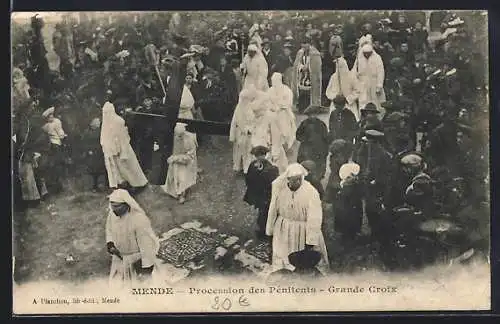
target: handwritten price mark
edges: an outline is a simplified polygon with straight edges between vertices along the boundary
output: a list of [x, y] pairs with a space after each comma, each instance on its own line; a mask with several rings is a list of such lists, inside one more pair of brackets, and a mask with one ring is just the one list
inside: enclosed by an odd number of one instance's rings
[[[228, 311], [232, 308], [233, 304], [233, 300], [227, 297], [221, 299], [219, 296], [215, 296], [211, 308], [217, 311], [221, 310]], [[238, 304], [243, 307], [251, 306], [247, 298], [243, 295], [241, 295], [238, 300]]]
[[247, 298], [243, 295], [242, 294], [239, 298], [239, 305], [242, 306], [247, 307], [245, 306], [250, 306], [250, 304]]

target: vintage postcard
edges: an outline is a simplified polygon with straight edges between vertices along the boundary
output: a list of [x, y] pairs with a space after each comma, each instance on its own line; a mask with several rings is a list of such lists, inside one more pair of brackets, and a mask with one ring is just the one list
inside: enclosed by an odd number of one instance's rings
[[490, 310], [490, 255], [488, 18], [487, 11], [323, 11], [61, 12], [13, 12], [11, 18], [12, 73], [13, 273], [13, 314], [18, 315], [117, 313], [286, 312]]

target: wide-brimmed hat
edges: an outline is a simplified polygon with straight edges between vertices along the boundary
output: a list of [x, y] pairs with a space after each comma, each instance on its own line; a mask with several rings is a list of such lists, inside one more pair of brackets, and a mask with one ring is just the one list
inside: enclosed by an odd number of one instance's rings
[[385, 108], [387, 110], [391, 111], [398, 110], [400, 109], [400, 105], [397, 104], [393, 101], [392, 101], [388, 100], [390, 101], [386, 101], [382, 103], [381, 102], [381, 107]]
[[291, 264], [296, 267], [296, 270], [311, 270], [321, 261], [321, 256], [320, 252], [313, 250], [302, 250], [289, 254], [288, 259]]
[[377, 113], [380, 113], [380, 111], [379, 111], [374, 103], [367, 103], [364, 107], [359, 110], [361, 111]]
[[385, 121], [391, 123], [391, 122], [395, 122], [406, 121], [409, 117], [408, 115], [398, 111], [395, 111], [391, 113], [386, 116]]

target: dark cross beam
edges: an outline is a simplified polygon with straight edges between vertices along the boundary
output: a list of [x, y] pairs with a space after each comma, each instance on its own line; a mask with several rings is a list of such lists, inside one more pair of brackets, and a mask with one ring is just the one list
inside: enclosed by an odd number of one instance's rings
[[[205, 134], [214, 135], [229, 136], [230, 130], [230, 124], [226, 123], [217, 122], [200, 120], [177, 118], [177, 123], [183, 123], [187, 124], [186, 129], [187, 131], [198, 134]], [[162, 118], [166, 120], [167, 116], [159, 114], [147, 113], [130, 111], [126, 114], [144, 116], [152, 118]]]
[[230, 124], [210, 121], [185, 119], [181, 118], [173, 119], [167, 115], [148, 113], [130, 111], [125, 114], [133, 117], [134, 119], [138, 117], [150, 119], [154, 130], [154, 138], [159, 144], [159, 151], [153, 152], [152, 161], [152, 173], [148, 176], [150, 184], [161, 185], [165, 183], [168, 167], [167, 160], [172, 153], [173, 145], [173, 133], [174, 123], [183, 123], [187, 124], [186, 129], [187, 131], [198, 134], [229, 136], [230, 128]]

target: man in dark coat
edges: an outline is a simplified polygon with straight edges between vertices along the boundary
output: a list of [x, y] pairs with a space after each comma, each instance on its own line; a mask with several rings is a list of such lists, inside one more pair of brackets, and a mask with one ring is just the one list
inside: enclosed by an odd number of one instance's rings
[[355, 117], [353, 112], [346, 108], [346, 98], [342, 95], [338, 95], [334, 98], [333, 103], [335, 107], [335, 110], [331, 112], [329, 120], [329, 139], [330, 143], [338, 139], [343, 139], [348, 142], [352, 142], [358, 131], [358, 124]]
[[265, 231], [267, 220], [268, 211], [271, 199], [272, 182], [279, 176], [279, 171], [277, 167], [273, 165], [266, 159], [266, 155], [269, 151], [268, 147], [258, 146], [253, 148], [251, 152], [256, 158], [249, 166], [245, 179], [247, 189], [243, 200], [258, 210], [257, 227], [258, 225], [257, 235], [261, 238], [265, 237]]
[[213, 47], [211, 47], [207, 58], [207, 65], [213, 69], [215, 70], [219, 70], [220, 68], [220, 63], [221, 57], [224, 57], [226, 53], [226, 47], [225, 49], [224, 39], [222, 35], [218, 35], [217, 38]]
[[333, 212], [335, 219], [335, 231], [341, 234], [342, 245], [345, 246], [351, 244], [355, 240], [357, 235], [361, 232], [363, 213], [363, 207], [361, 198], [363, 190], [362, 183], [357, 175], [351, 175], [342, 181], [339, 187], [335, 203], [333, 205]]
[[220, 107], [223, 106], [224, 98], [224, 90], [221, 86], [220, 77], [217, 72], [211, 69], [206, 69], [203, 79], [199, 82], [197, 90], [197, 101], [196, 103], [201, 110], [201, 112], [205, 120], [210, 121], [223, 122], [223, 115]]
[[337, 200], [340, 188], [340, 184], [341, 180], [339, 175], [339, 171], [342, 165], [348, 163], [349, 159], [352, 155], [353, 145], [342, 139], [337, 139], [331, 143], [329, 148], [330, 156], [330, 174], [327, 185], [326, 189], [325, 202], [335, 204]]
[[218, 72], [220, 76], [220, 83], [223, 93], [223, 97], [224, 99], [220, 108], [221, 110], [221, 116], [223, 121], [230, 122], [235, 108], [238, 101], [238, 92], [237, 85], [236, 76], [232, 68], [227, 61], [227, 57], [223, 56], [225, 57], [221, 57], [220, 64], [220, 69]]
[[308, 115], [307, 119], [301, 122], [296, 132], [296, 138], [300, 143], [298, 151], [297, 162], [300, 163], [307, 160], [311, 160], [314, 161], [317, 167], [317, 174], [320, 180], [323, 178], [326, 171], [326, 161], [328, 154], [328, 130], [326, 125], [323, 121], [316, 117], [314, 115], [320, 112], [321, 108], [317, 106], [311, 106], [303, 112]]
[[402, 112], [398, 111], [397, 107], [393, 102], [389, 101], [382, 104], [385, 109], [386, 107], [386, 113], [382, 119], [382, 124], [386, 138], [387, 148], [391, 153], [396, 155], [402, 153], [411, 151], [415, 149], [415, 142], [412, 136], [412, 128], [410, 124], [410, 116]]
[[368, 129], [374, 129], [379, 131], [383, 130], [382, 124], [379, 118], [380, 111], [376, 107], [373, 103], [368, 103], [365, 107], [360, 109], [361, 117], [359, 122], [358, 133], [356, 137], [356, 143], [360, 143], [363, 136], [365, 136], [365, 131]]
[[420, 155], [414, 153], [410, 153], [403, 156], [400, 161], [404, 172], [410, 179], [409, 184], [405, 190], [405, 200], [408, 205], [412, 206], [415, 210], [423, 212], [424, 216], [433, 216], [434, 208], [434, 191], [433, 180], [425, 171], [426, 167], [426, 163]]
[[136, 101], [138, 104], [142, 104], [146, 98], [151, 99], [154, 105], [158, 104], [163, 96], [157, 85], [153, 80], [153, 76], [151, 71], [148, 69], [142, 70], [142, 79], [140, 84], [136, 90]]
[[287, 42], [283, 45], [282, 52], [276, 56], [270, 70], [271, 74], [275, 72], [281, 73], [284, 77], [284, 84], [290, 86], [291, 76], [292, 75], [291, 71], [293, 67], [294, 62], [294, 58], [292, 54], [293, 49], [293, 45]]
[[373, 240], [379, 242], [383, 241], [386, 223], [384, 217], [386, 211], [385, 204], [385, 200], [389, 191], [393, 169], [392, 157], [382, 144], [385, 133], [372, 129], [367, 129], [355, 154], [353, 160], [360, 165], [360, 180], [363, 187], [363, 195], [365, 202], [365, 211], [371, 230]]
[[267, 63], [268, 67], [268, 80], [269, 78], [272, 70], [272, 66], [276, 60], [276, 54], [273, 50], [271, 46], [270, 40], [268, 38], [264, 38], [262, 44], [262, 53]]
[[[153, 120], [146, 116], [132, 116], [133, 122], [132, 126], [134, 143], [134, 148], [142, 169], [147, 175], [152, 167], [153, 141], [154, 143], [153, 134]], [[153, 108], [153, 103], [151, 98], [145, 97], [142, 105], [136, 108], [136, 112], [147, 113], [154, 113]]]

